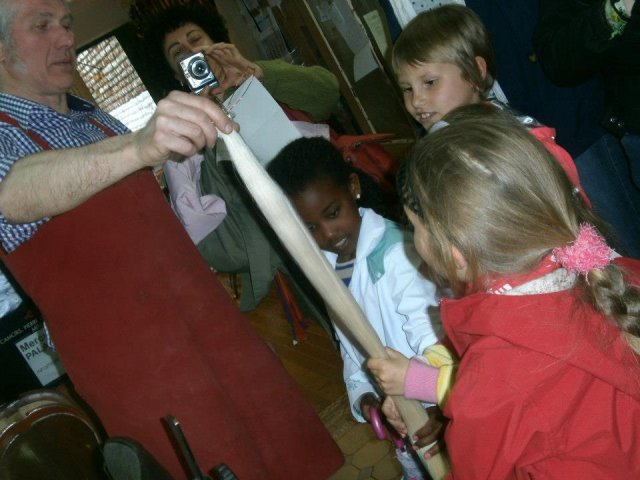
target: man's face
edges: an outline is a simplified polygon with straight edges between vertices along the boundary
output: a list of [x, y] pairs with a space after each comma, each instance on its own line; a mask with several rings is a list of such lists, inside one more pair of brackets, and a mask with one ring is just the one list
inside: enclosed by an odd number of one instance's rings
[[74, 36], [71, 31], [72, 17], [63, 0], [13, 0], [16, 13], [12, 26], [11, 41], [0, 45], [0, 76], [4, 92], [35, 100], [40, 100], [47, 96], [64, 94], [73, 85], [76, 57], [74, 43]]

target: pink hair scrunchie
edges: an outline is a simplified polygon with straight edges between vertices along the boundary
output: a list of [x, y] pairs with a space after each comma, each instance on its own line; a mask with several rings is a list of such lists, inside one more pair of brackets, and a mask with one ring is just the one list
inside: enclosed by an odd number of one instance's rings
[[592, 225], [585, 223], [580, 226], [579, 233], [575, 241], [564, 247], [560, 247], [554, 248], [552, 252], [557, 263], [564, 267], [567, 271], [581, 274], [586, 278], [589, 271], [606, 267], [610, 262], [612, 258], [613, 250], [607, 245], [605, 240]]

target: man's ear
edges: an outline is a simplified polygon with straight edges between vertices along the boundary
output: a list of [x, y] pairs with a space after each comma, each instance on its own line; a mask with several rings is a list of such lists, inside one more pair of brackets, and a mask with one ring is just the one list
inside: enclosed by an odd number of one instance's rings
[[476, 56], [475, 59], [478, 69], [481, 75], [482, 80], [486, 77], [487, 71], [487, 63], [484, 57], [478, 56]]
[[6, 53], [5, 42], [0, 42], [0, 63], [4, 63], [5, 62], [7, 57]]

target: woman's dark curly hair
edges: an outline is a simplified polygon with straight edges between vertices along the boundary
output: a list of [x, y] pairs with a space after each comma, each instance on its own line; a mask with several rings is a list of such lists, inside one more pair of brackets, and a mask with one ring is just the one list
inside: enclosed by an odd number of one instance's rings
[[223, 18], [217, 11], [215, 6], [207, 7], [195, 4], [177, 5], [171, 6], [156, 15], [145, 20], [142, 29], [146, 53], [151, 64], [162, 68], [164, 74], [173, 76], [173, 72], [167, 62], [164, 55], [163, 46], [166, 35], [189, 23], [196, 25], [202, 29], [214, 42], [230, 42], [229, 35]]
[[348, 188], [351, 173], [356, 173], [359, 178], [361, 189], [361, 197], [358, 201], [359, 206], [372, 209], [384, 217], [393, 219], [397, 216], [380, 188], [370, 176], [345, 161], [336, 147], [326, 139], [319, 137], [298, 139], [285, 146], [269, 164], [267, 168], [268, 172], [288, 197], [296, 196], [320, 179], [325, 178], [342, 188]]

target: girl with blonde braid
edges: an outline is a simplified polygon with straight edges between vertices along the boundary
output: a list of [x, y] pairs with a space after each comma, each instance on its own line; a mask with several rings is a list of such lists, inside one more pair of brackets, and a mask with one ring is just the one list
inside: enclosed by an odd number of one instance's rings
[[[444, 434], [452, 470], [449, 478], [497, 479], [543, 478], [547, 479], [592, 478], [623, 479], [640, 478], [640, 261], [619, 257], [603, 240], [595, 217], [572, 191], [572, 184], [552, 156], [524, 128], [507, 115], [489, 121], [462, 108], [453, 112], [457, 119], [432, 132], [419, 143], [400, 172], [399, 188], [406, 214], [414, 228], [414, 242], [421, 257], [453, 290], [457, 298], [441, 300], [441, 319], [454, 354], [460, 358], [452, 389], [447, 396], [440, 369], [391, 351], [390, 360], [371, 359], [367, 365], [386, 393], [441, 403], [445, 416], [450, 419]], [[417, 446], [424, 446], [424, 431], [417, 431]], [[387, 416], [393, 416], [393, 405], [384, 405]]]

